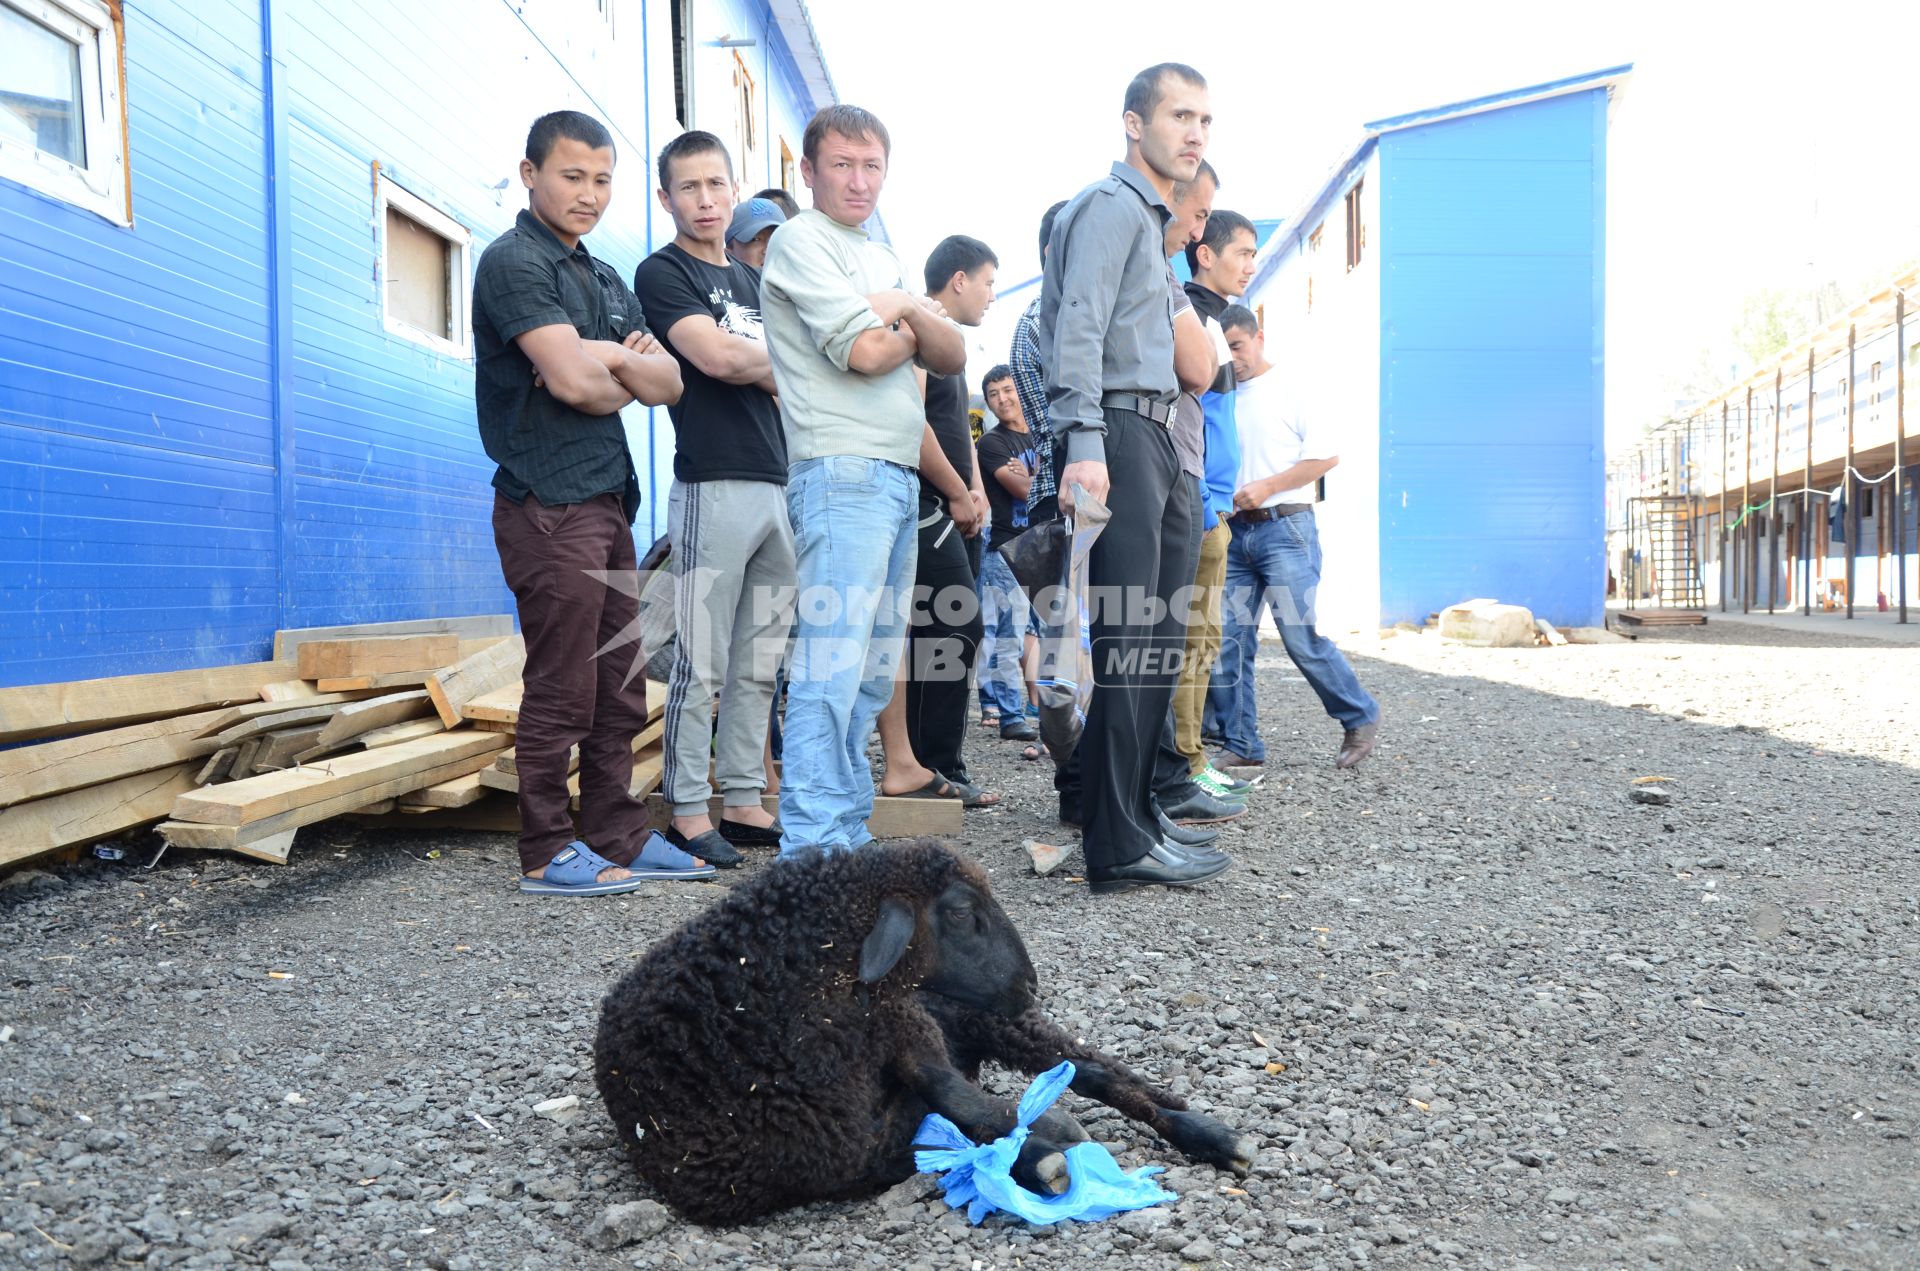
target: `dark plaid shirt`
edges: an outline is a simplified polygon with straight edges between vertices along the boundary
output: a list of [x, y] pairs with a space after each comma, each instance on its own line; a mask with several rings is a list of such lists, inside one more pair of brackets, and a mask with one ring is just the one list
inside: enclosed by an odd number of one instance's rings
[[569, 249], [529, 211], [521, 211], [514, 225], [486, 249], [478, 263], [473, 290], [477, 422], [486, 452], [499, 466], [492, 485], [517, 503], [530, 492], [548, 506], [579, 503], [606, 493], [622, 493], [630, 522], [639, 510], [639, 491], [621, 415], [588, 415], [534, 384], [535, 369], [515, 337], [542, 326], [570, 324], [584, 340], [620, 341], [644, 325], [640, 304], [618, 274], [578, 245]]

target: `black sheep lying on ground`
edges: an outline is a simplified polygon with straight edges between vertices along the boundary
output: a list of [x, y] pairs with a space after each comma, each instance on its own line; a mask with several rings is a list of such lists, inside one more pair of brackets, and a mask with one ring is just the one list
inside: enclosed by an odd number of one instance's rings
[[[875, 1193], [914, 1174], [913, 1137], [927, 1112], [941, 1112], [979, 1143], [1008, 1134], [1015, 1124], [1013, 1102], [983, 1092], [975, 1082], [984, 1060], [1034, 1074], [1070, 1058], [1077, 1068], [1071, 1088], [1146, 1124], [1191, 1158], [1246, 1173], [1254, 1143], [1066, 1034], [1035, 1005], [1037, 977], [1018, 933], [990, 893], [984, 870], [935, 841], [924, 841], [805, 860], [777, 862], [654, 946], [605, 997], [594, 1051], [597, 1085], [618, 1133], [642, 1176], [684, 1215], [707, 1224], [742, 1222], [799, 1204]], [[1027, 1187], [1063, 1191], [1068, 1184], [1062, 1148], [1088, 1136], [1056, 1107], [1035, 1123], [1014, 1174]]]

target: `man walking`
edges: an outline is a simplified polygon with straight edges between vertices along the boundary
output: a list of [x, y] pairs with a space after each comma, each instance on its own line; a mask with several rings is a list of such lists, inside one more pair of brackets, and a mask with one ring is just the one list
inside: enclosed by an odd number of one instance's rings
[[1335, 766], [1348, 769], [1362, 761], [1374, 749], [1379, 709], [1339, 649], [1316, 630], [1313, 609], [1323, 561], [1313, 511], [1318, 480], [1339, 463], [1330, 440], [1291, 406], [1273, 371], [1256, 315], [1237, 304], [1224, 310], [1223, 321], [1237, 376], [1235, 412], [1241, 443], [1241, 463], [1225, 577], [1228, 656], [1222, 660], [1232, 698], [1225, 718], [1227, 766], [1262, 764], [1266, 749], [1258, 734], [1253, 666], [1261, 608], [1271, 611], [1287, 651], [1328, 712], [1345, 730]]
[[1165, 727], [1182, 636], [1173, 593], [1190, 582], [1194, 508], [1167, 428], [1178, 389], [1165, 239], [1173, 184], [1195, 180], [1212, 123], [1205, 80], [1192, 68], [1168, 62], [1141, 72], [1128, 87], [1122, 111], [1128, 152], [1108, 177], [1076, 195], [1055, 221], [1043, 287], [1040, 326], [1052, 426], [1065, 440], [1067, 463], [1059, 478], [1061, 508], [1071, 511], [1077, 488], [1115, 510], [1090, 559], [1089, 580], [1096, 596], [1114, 598], [1096, 606], [1091, 632], [1095, 674], [1099, 679], [1080, 743], [1085, 815], [1084, 849], [1090, 886], [1099, 893], [1147, 885], [1190, 885], [1215, 877], [1229, 866], [1224, 856], [1196, 856], [1164, 839], [1152, 803], [1153, 737]]
[[[534, 121], [519, 172], [530, 206], [482, 253], [473, 286], [476, 412], [483, 445], [497, 465], [492, 523], [505, 579], [515, 596], [526, 652], [517, 736], [522, 890], [581, 896], [633, 890], [646, 877], [692, 876], [712, 869], [655, 839], [642, 845], [645, 805], [631, 796], [633, 736], [646, 724], [645, 685], [633, 646], [619, 653], [620, 638], [637, 620], [638, 602], [595, 578], [597, 571], [632, 572], [637, 565], [631, 527], [639, 509], [639, 488], [619, 411], [630, 403], [669, 404], [681, 395], [680, 369], [646, 332], [640, 304], [616, 272], [591, 256], [582, 242], [611, 203], [616, 151], [606, 127], [587, 115], [561, 110]], [[579, 747], [581, 839], [569, 813], [569, 753]]]
[[965, 341], [934, 303], [908, 294], [897, 258], [861, 228], [876, 208], [891, 154], [888, 133], [878, 117], [858, 107], [834, 104], [817, 113], [803, 134], [802, 176], [812, 191], [813, 205], [774, 234], [761, 287], [766, 329], [791, 460], [787, 506], [795, 538], [799, 589], [784, 741], [781, 794], [782, 854], [854, 849], [867, 843], [874, 788], [865, 748], [875, 718], [892, 693], [913, 582], [918, 497], [916, 473], [925, 426], [924, 405], [910, 362], [947, 375], [965, 368]]
[[[762, 326], [757, 271], [729, 258], [722, 239], [733, 217], [734, 179], [729, 154], [714, 134], [692, 130], [675, 138], [659, 154], [659, 201], [675, 222], [675, 240], [645, 259], [636, 272], [634, 289], [681, 371], [685, 391], [670, 409], [676, 440], [667, 527], [676, 573], [675, 648], [664, 721], [662, 790], [673, 811], [667, 840], [717, 866], [732, 867], [741, 860], [737, 846], [776, 846], [781, 829], [761, 804], [767, 778], [763, 756], [778, 664], [784, 654], [795, 575], [793, 538], [786, 512], [787, 455]], [[724, 809], [717, 830], [710, 818], [710, 765], [719, 781]], [[712, 705], [717, 692], [724, 704], [715, 733]]]

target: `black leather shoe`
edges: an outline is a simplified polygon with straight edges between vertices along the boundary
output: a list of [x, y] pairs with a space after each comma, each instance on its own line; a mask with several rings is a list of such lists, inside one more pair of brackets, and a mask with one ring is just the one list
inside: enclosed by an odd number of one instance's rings
[[1163, 838], [1162, 846], [1168, 849], [1175, 855], [1196, 863], [1227, 861], [1231, 859], [1223, 849], [1210, 844], [1184, 845]]
[[1342, 747], [1335, 760], [1335, 768], [1344, 769], [1356, 766], [1372, 752], [1376, 743], [1377, 723], [1345, 730]]
[[768, 827], [760, 827], [723, 818], [718, 823], [718, 833], [736, 847], [779, 847], [784, 830], [777, 819]]
[[1196, 847], [1211, 843], [1219, 837], [1220, 830], [1201, 827], [1190, 828], [1181, 826], [1167, 815], [1164, 810], [1156, 809], [1158, 822], [1163, 838], [1183, 847]]
[[1234, 819], [1245, 814], [1248, 808], [1245, 804], [1220, 800], [1198, 789], [1179, 803], [1162, 808], [1166, 816], [1182, 825], [1211, 824]]
[[1216, 860], [1197, 860], [1182, 854], [1177, 846], [1160, 842], [1139, 859], [1122, 865], [1087, 869], [1090, 890], [1098, 895], [1148, 886], [1186, 887], [1205, 882], [1223, 874], [1232, 863], [1223, 856]]
[[717, 831], [711, 830], [690, 838], [679, 831], [669, 823], [662, 831], [664, 837], [674, 846], [719, 868], [736, 868], [745, 858]]

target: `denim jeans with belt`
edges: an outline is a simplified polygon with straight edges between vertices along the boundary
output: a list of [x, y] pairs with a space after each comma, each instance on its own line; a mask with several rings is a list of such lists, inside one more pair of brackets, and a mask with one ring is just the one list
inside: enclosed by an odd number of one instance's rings
[[783, 855], [806, 850], [851, 850], [872, 841], [865, 824], [873, 811], [874, 788], [866, 748], [876, 717], [891, 697], [912, 599], [917, 539], [918, 481], [913, 471], [882, 460], [853, 456], [825, 456], [793, 464], [786, 494], [797, 559], [797, 594], [784, 733], [780, 809]]
[[1228, 549], [1224, 600], [1226, 617], [1221, 662], [1210, 693], [1209, 707], [1221, 711], [1227, 750], [1246, 759], [1264, 760], [1266, 747], [1259, 737], [1254, 678], [1259, 618], [1263, 607], [1272, 613], [1288, 654], [1330, 715], [1348, 729], [1377, 721], [1380, 711], [1339, 649], [1316, 630], [1314, 607], [1323, 558], [1312, 511], [1254, 524], [1232, 522], [1232, 539]]

